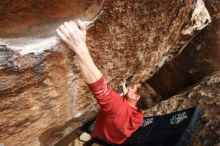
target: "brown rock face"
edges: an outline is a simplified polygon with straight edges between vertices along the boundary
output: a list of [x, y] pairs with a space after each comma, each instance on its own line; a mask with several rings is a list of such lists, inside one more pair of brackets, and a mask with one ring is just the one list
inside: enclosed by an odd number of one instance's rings
[[208, 1], [206, 5], [212, 17], [212, 23], [207, 27], [196, 37], [188, 44], [181, 54], [171, 61], [167, 63], [148, 81], [157, 91], [164, 99], [174, 95], [179, 92], [183, 90], [187, 87], [198, 82], [202, 78], [207, 75], [215, 71], [220, 69], [220, 28], [219, 30], [220, 22], [219, 11], [220, 2], [218, 1]]
[[0, 3], [1, 18], [0, 27], [1, 37], [20, 37], [24, 36], [31, 37], [39, 35], [42, 36], [48, 36], [48, 33], [54, 30], [58, 25], [64, 21], [71, 19], [78, 18], [85, 20], [91, 20], [97, 13], [97, 12], [101, 10], [103, 2], [102, 0], [95, 1], [67, 0], [55, 0], [51, 1], [47, 0], [30, 1], [22, 0], [16, 3], [12, 0], [5, 1], [1, 0]]
[[132, 0], [120, 1], [106, 0], [103, 5], [103, 1], [64, 1], [51, 1], [47, 0], [31, 1], [21, 1], [17, 2], [0, 0], [0, 16], [1, 20], [0, 25], [0, 70], [1, 74], [0, 79], [0, 143], [12, 146], [52, 146], [61, 143], [67, 145], [61, 142], [70, 135], [89, 118], [80, 116], [88, 111], [98, 110], [96, 103], [81, 77], [78, 64], [73, 58], [74, 54], [65, 47], [54, 34], [54, 30], [62, 21], [80, 17], [89, 20], [100, 11], [102, 4], [103, 8], [100, 17], [88, 31], [88, 36], [87, 43], [95, 62], [114, 89], [118, 89], [119, 81], [128, 76], [133, 75], [136, 80], [144, 80], [150, 78], [165, 62], [170, 60], [180, 53], [186, 44], [194, 37], [197, 32], [203, 28], [211, 21], [208, 13], [202, 1], [185, 0], [185, 1], [166, 0], [150, 1], [152, 0], [140, 1]]

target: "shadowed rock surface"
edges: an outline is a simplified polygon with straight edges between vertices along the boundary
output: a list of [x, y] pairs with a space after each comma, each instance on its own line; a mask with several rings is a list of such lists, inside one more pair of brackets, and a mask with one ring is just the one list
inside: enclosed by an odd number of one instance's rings
[[167, 63], [148, 81], [157, 91], [161, 96], [164, 99], [174, 95], [179, 92], [182, 91], [189, 86], [196, 83], [202, 78], [207, 75], [219, 69], [220, 69], [220, 28], [219, 30], [220, 23], [219, 10], [220, 5], [220, 1], [206, 1], [206, 5], [212, 18], [212, 23], [208, 26], [190, 42], [182, 52], [181, 54], [171, 61]]
[[[95, 12], [99, 12], [103, 1], [84, 1], [83, 5], [80, 1], [71, 1], [71, 3], [64, 3], [67, 1], [20, 1], [16, 3], [10, 0], [6, 1], [0, 0], [0, 17], [2, 21], [0, 23], [1, 28], [0, 39], [0, 70], [1, 74], [0, 81], [0, 143], [12, 146], [37, 146], [54, 145], [61, 142], [75, 131], [81, 124], [73, 121], [88, 111], [95, 111], [99, 108], [81, 77], [78, 64], [73, 58], [74, 54], [67, 48], [53, 35], [54, 28], [63, 21], [77, 17], [90, 19], [90, 13], [94, 16]], [[92, 56], [95, 62], [113, 88], [117, 89], [120, 81], [132, 74], [136, 80], [145, 80], [150, 78], [167, 61], [169, 61], [179, 54], [192, 38], [202, 29], [210, 23], [210, 18], [201, 0], [195, 1], [190, 0], [180, 1], [168, 0], [148, 1], [120, 1], [106, 0], [103, 5], [102, 13], [97, 21], [89, 28], [88, 33], [87, 43]], [[86, 9], [87, 3], [91, 12], [80, 14]], [[81, 9], [72, 12], [72, 7]], [[84, 122], [88, 119], [83, 119], [77, 122]], [[97, 3], [99, 7], [93, 9]]]

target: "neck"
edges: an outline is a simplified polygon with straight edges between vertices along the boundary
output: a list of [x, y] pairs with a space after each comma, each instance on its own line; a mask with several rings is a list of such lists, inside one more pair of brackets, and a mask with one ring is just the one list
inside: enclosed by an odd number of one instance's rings
[[136, 107], [136, 102], [128, 100], [127, 101], [129, 105], [137, 110], [139, 109]]

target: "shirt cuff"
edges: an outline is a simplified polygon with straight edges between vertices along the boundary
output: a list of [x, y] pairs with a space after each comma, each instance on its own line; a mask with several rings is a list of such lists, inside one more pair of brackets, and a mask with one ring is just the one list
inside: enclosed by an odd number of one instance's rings
[[92, 83], [86, 83], [89, 87], [89, 88], [93, 89], [96, 88], [106, 82], [105, 81], [105, 80], [103, 76], [101, 76], [101, 78], [96, 81]]

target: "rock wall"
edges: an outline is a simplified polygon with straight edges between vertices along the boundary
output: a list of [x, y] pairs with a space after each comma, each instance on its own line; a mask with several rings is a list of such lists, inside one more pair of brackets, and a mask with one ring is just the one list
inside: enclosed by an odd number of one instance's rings
[[[82, 16], [69, 12], [71, 7], [75, 9], [82, 6], [82, 13], [87, 9], [86, 5], [74, 1], [70, 4], [65, 1], [52, 1], [47, 0], [35, 1], [22, 1], [15, 3], [11, 0], [7, 1], [0, 0], [0, 7], [0, 17], [2, 21], [0, 23], [1, 28], [0, 43], [0, 70], [1, 74], [0, 79], [0, 142], [8, 146], [35, 146], [54, 145], [65, 137], [73, 132], [85, 119], [80, 118], [80, 116], [88, 111], [95, 111], [98, 107], [91, 94], [80, 76], [79, 67], [77, 63], [73, 58], [74, 54], [57, 39], [54, 34], [54, 30], [61, 21], [78, 17], [83, 18], [87, 13]], [[165, 62], [170, 60], [180, 53], [184, 47], [197, 33], [211, 22], [210, 17], [202, 1], [200, 0], [195, 1], [191, 0], [179, 1], [170, 0], [146, 1], [135, 0], [120, 1], [106, 0], [103, 5], [102, 13], [99, 18], [88, 30], [87, 44], [96, 64], [113, 88], [117, 89], [120, 81], [127, 76], [133, 75], [136, 80], [145, 80], [151, 77]], [[79, 116], [79, 124], [70, 124]], [[102, 3], [102, 1], [95, 1], [95, 3]], [[93, 1], [83, 1], [88, 3]], [[17, 20], [12, 20], [15, 16]], [[32, 30], [31, 26], [36, 26]], [[48, 21], [49, 18], [54, 21]], [[37, 35], [33, 32], [39, 32]], [[27, 14], [34, 14], [30, 16]]]
[[183, 90], [189, 86], [198, 82], [202, 78], [210, 74], [211, 73], [220, 69], [220, 44], [219, 46], [220, 38], [219, 28], [220, 24], [220, 16], [219, 18], [220, 13], [219, 8], [220, 10], [220, 1], [206, 1], [206, 5], [212, 18], [212, 23], [203, 30], [194, 38], [192, 40], [186, 47], [181, 54], [171, 61], [167, 63], [151, 78], [148, 81], [163, 98], [164, 99], [168, 98], [174, 95]]

